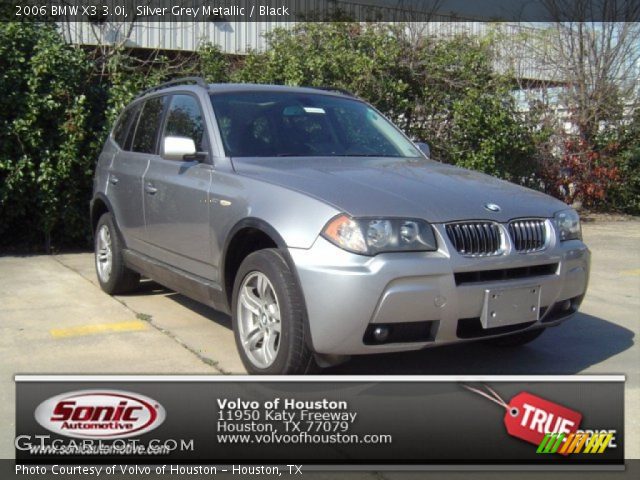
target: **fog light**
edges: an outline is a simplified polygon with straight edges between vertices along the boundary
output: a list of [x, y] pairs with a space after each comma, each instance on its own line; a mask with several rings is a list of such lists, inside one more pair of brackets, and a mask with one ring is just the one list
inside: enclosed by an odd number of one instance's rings
[[570, 300], [566, 300], [562, 302], [559, 309], [561, 310], [559, 311], [566, 311], [571, 309], [571, 302]]
[[389, 328], [384, 326], [379, 326], [381, 327], [376, 327], [373, 331], [373, 336], [375, 340], [376, 341], [382, 343], [386, 342], [389, 336]]

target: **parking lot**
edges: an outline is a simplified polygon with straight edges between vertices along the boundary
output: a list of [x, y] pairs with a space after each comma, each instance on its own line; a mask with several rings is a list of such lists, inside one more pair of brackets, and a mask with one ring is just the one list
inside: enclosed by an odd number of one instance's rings
[[[14, 406], [13, 375], [17, 373], [147, 373], [162, 374], [173, 373], [214, 374], [245, 373], [236, 351], [229, 317], [146, 280], [136, 294], [112, 298], [102, 292], [97, 285], [91, 252], [47, 256], [0, 256], [0, 401], [0, 458], [13, 458]], [[601, 220], [584, 224], [584, 238], [594, 254], [590, 286], [580, 313], [575, 318], [546, 332], [541, 338], [521, 349], [505, 350], [476, 343], [402, 354], [360, 357], [325, 372], [333, 374], [579, 374], [626, 374], [626, 458], [640, 458], [640, 350], [635, 342], [640, 328], [640, 220]]]

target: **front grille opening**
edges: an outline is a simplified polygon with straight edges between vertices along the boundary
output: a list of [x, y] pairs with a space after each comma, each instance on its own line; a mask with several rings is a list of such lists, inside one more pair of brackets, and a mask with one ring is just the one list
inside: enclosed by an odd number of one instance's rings
[[547, 232], [546, 222], [542, 219], [523, 219], [510, 222], [508, 227], [509, 233], [514, 245], [515, 250], [521, 253], [530, 253], [544, 249], [546, 244]]
[[530, 266], [505, 269], [487, 270], [468, 272], [459, 272], [454, 274], [456, 285], [470, 284], [484, 282], [500, 281], [518, 279], [541, 276], [552, 275], [556, 273], [558, 268], [558, 263]]
[[501, 243], [500, 228], [496, 223], [490, 222], [465, 222], [448, 224], [444, 227], [451, 242], [458, 253], [467, 256], [486, 256], [499, 254], [501, 251]]
[[484, 329], [479, 317], [463, 319], [458, 321], [456, 333], [459, 338], [464, 339], [479, 338], [488, 336], [514, 332], [524, 329], [536, 323], [535, 321], [512, 325]]
[[[376, 345], [396, 343], [408, 343], [434, 341], [439, 323], [439, 321], [406, 322], [402, 323], [378, 324], [370, 324], [366, 329], [363, 340], [364, 344], [369, 345]], [[380, 329], [387, 334], [384, 339], [375, 334], [376, 329]]]

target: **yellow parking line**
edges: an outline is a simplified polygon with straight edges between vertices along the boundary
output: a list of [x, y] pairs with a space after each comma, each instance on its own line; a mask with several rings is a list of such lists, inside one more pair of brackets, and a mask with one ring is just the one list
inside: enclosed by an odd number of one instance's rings
[[54, 338], [60, 338], [92, 335], [110, 332], [119, 332], [138, 331], [146, 329], [148, 327], [148, 323], [138, 320], [124, 322], [83, 325], [74, 327], [59, 329], [53, 329], [49, 331]]
[[621, 274], [624, 276], [640, 276], [640, 269], [633, 269], [631, 270], [627, 270], [621, 271]]

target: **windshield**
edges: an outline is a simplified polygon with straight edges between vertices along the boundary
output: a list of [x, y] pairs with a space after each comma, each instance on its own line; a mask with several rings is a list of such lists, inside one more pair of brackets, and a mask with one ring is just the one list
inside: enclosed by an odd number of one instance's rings
[[421, 157], [419, 151], [389, 122], [372, 108], [361, 101], [321, 94], [289, 92], [254, 91], [212, 94], [211, 99], [226, 152], [231, 157], [316, 156], [348, 156]]

